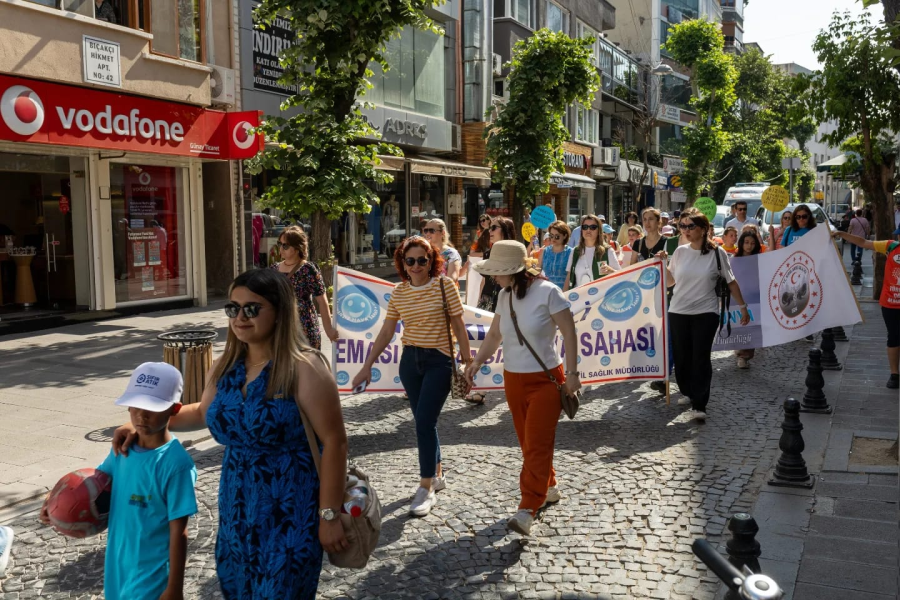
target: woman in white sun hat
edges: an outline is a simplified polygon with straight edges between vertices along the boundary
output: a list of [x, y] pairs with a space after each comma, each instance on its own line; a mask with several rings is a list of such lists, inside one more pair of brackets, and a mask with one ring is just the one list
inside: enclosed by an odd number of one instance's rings
[[554, 342], [558, 330], [568, 348], [577, 348], [576, 332], [572, 312], [559, 287], [542, 276], [535, 262], [527, 257], [525, 246], [518, 241], [504, 240], [493, 244], [490, 258], [472, 267], [483, 275], [493, 277], [501, 288], [493, 321], [476, 357], [466, 370], [468, 380], [472, 383], [484, 363], [493, 355], [504, 340], [504, 389], [524, 459], [520, 477], [521, 499], [518, 512], [507, 522], [509, 528], [525, 535], [529, 534], [536, 512], [546, 504], [561, 500], [553, 465], [555, 434], [561, 410], [560, 393], [553, 380], [564, 385], [567, 392], [572, 395], [581, 388], [580, 375], [577, 369], [577, 352], [566, 353], [566, 369]]

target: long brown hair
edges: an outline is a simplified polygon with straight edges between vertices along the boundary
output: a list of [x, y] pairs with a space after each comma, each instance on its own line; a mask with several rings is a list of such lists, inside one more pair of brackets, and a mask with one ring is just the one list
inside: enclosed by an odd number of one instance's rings
[[283, 230], [278, 240], [283, 240], [298, 251], [298, 259], [305, 260], [308, 256], [308, 240], [305, 231], [301, 228], [297, 226], [290, 226]]
[[578, 257], [584, 256], [586, 248], [583, 227], [586, 220], [593, 220], [598, 226], [598, 234], [595, 248], [595, 255], [597, 260], [605, 260], [605, 254], [608, 250], [608, 246], [603, 242], [603, 233], [602, 229], [603, 225], [598, 216], [591, 214], [582, 216], [580, 223], [580, 227], [582, 227], [581, 235], [579, 239], [578, 248]]
[[513, 221], [509, 218], [500, 216], [493, 219], [491, 227], [496, 225], [500, 227], [500, 230], [504, 240], [516, 240], [515, 226]]
[[794, 208], [791, 218], [791, 230], [795, 232], [803, 228], [798, 225], [796, 217], [798, 210], [805, 209], [809, 214], [806, 228], [811, 229], [815, 228], [817, 224], [815, 216], [809, 206], [801, 204]]
[[717, 247], [709, 238], [710, 227], [710, 223], [707, 217], [698, 210], [693, 210], [682, 214], [679, 218], [679, 223], [685, 219], [690, 219], [694, 225], [703, 230], [703, 244], [701, 248], [701, 254], [705, 255], [711, 250]]
[[[300, 376], [299, 361], [309, 362], [304, 352], [318, 352], [309, 345], [300, 326], [295, 296], [286, 277], [273, 269], [262, 268], [249, 270], [241, 274], [232, 282], [228, 293], [229, 297], [234, 289], [244, 287], [253, 293], [263, 297], [271, 304], [276, 315], [275, 324], [270, 340], [273, 359], [266, 392], [266, 398], [271, 398], [279, 393], [293, 397], [298, 389]], [[247, 351], [247, 345], [239, 340], [229, 325], [224, 351], [210, 374], [208, 383], [218, 384], [219, 380], [234, 367], [237, 362], [245, 358]]]
[[408, 282], [411, 279], [406, 271], [404, 259], [408, 250], [414, 247], [420, 247], [426, 252], [426, 256], [430, 261], [429, 277], [435, 277], [441, 274], [444, 261], [439, 249], [423, 237], [419, 236], [411, 236], [403, 241], [398, 247], [394, 255], [394, 261], [397, 272], [401, 279]]

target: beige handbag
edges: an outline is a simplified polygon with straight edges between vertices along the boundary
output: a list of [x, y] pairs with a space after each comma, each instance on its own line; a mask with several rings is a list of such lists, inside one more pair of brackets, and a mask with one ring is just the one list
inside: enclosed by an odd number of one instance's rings
[[451, 333], [449, 309], [443, 278], [440, 281], [441, 292], [443, 301], [443, 309], [446, 322], [447, 335], [450, 350], [453, 362], [453, 366], [451, 386], [451, 397], [454, 399], [464, 399], [470, 389], [466, 380], [464, 367], [457, 362], [456, 357], [456, 353]]

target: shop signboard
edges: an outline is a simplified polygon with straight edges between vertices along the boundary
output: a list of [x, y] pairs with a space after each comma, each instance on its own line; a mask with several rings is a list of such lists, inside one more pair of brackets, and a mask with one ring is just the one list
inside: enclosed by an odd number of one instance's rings
[[280, 57], [284, 50], [292, 46], [295, 36], [289, 21], [281, 17], [276, 17], [271, 24], [262, 26], [254, 20], [252, 57], [253, 71], [253, 89], [285, 95], [292, 95], [296, 93], [296, 86], [286, 86], [278, 82], [284, 71], [280, 64]]
[[263, 136], [251, 133], [250, 129], [259, 125], [260, 115], [258, 111], [232, 112], [213, 111], [194, 106], [40, 81], [0, 75], [0, 140], [136, 152], [212, 159], [237, 160], [251, 158], [263, 147]]
[[663, 157], [663, 168], [668, 174], [679, 175], [685, 172], [684, 160], [680, 159], [668, 157]]
[[83, 35], [83, 80], [88, 83], [94, 83], [119, 88], [121, 87], [121, 71], [120, 48], [119, 43]]
[[664, 104], [661, 104], [658, 119], [660, 121], [676, 124], [681, 124], [681, 111], [678, 107]]

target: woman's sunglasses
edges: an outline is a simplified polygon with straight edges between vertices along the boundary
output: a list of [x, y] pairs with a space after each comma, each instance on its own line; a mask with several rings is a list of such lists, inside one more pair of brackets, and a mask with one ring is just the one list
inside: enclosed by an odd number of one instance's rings
[[799, 213], [794, 215], [795, 219], [801, 220], [799, 219], [807, 220], [812, 216], [809, 214]]
[[793, 217], [789, 214], [784, 214], [781, 219], [782, 221], [787, 220], [789, 220]]
[[261, 303], [254, 302], [248, 303], [242, 306], [234, 302], [230, 302], [224, 306], [224, 311], [227, 317], [231, 319], [237, 318], [240, 313], [243, 312], [244, 316], [249, 319], [256, 318], [263, 307]]
[[502, 227], [499, 225], [495, 225], [497, 224], [490, 226], [490, 231], [494, 231], [499, 229]]
[[278, 243], [278, 245], [282, 250], [285, 250], [294, 247], [289, 243], [282, 243], [284, 242]]
[[595, 231], [599, 229], [599, 225], [593, 224], [584, 224], [586, 225], [582, 225], [582, 229], [585, 230], [591, 231]]
[[429, 263], [429, 259], [426, 257], [419, 257], [415, 258], [411, 257], [405, 257], [404, 261], [407, 266], [411, 267], [417, 264], [420, 266], [424, 266]]
[[483, 219], [478, 223], [481, 224], [490, 224], [491, 222], [491, 220], [486, 218], [487, 219]]
[[682, 230], [688, 231], [692, 231], [697, 228], [697, 225], [693, 223], [689, 223], [691, 224], [679, 224], [679, 228]]
[[550, 234], [549, 237], [553, 240], [560, 240], [564, 239], [564, 235], [560, 234]]

